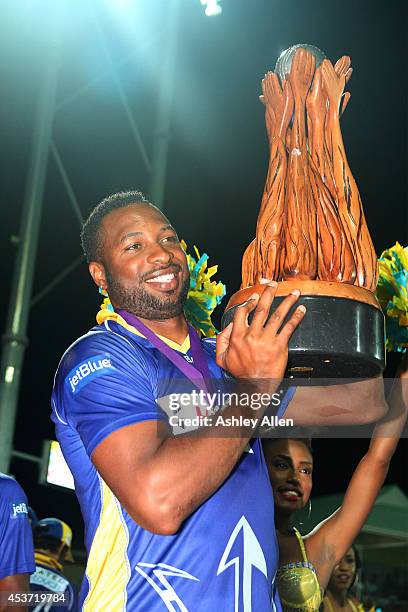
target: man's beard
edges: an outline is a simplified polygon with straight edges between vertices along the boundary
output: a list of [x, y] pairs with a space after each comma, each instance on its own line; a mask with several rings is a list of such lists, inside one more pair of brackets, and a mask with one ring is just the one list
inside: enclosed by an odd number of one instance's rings
[[180, 292], [175, 302], [172, 295], [161, 298], [150, 293], [140, 286], [130, 288], [123, 285], [112, 277], [106, 266], [105, 267], [106, 281], [108, 294], [111, 302], [119, 306], [119, 308], [127, 311], [135, 315], [148, 320], [164, 320], [178, 316], [183, 313], [184, 304], [185, 304], [190, 285], [190, 281], [189, 276], [183, 280]]

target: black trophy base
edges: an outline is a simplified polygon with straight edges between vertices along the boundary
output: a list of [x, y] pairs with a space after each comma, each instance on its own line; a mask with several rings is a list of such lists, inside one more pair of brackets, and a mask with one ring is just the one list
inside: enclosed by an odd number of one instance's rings
[[[300, 379], [339, 379], [370, 378], [380, 374], [385, 366], [385, 346], [384, 317], [380, 309], [366, 303], [347, 298], [316, 295], [301, 295], [292, 312], [296, 306], [303, 304], [307, 310], [304, 318], [292, 336], [289, 345], [289, 357], [285, 377]], [[238, 302], [225, 311], [222, 320], [223, 329], [232, 321]], [[271, 310], [271, 314], [279, 305], [284, 297], [275, 297]]]

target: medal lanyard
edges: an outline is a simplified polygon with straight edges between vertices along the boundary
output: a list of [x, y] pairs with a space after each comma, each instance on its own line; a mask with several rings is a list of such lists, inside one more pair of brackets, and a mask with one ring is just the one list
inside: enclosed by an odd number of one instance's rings
[[129, 324], [135, 328], [180, 370], [195, 386], [209, 394], [209, 389], [211, 389], [211, 377], [200, 339], [195, 329], [188, 323], [191, 352], [193, 358], [194, 366], [190, 363], [175, 350], [171, 348], [133, 314], [123, 310], [115, 311]]

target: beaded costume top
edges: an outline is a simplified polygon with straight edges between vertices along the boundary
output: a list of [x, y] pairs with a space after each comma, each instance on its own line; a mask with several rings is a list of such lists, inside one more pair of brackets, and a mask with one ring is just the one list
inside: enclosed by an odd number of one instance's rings
[[277, 573], [276, 580], [281, 601], [283, 612], [289, 612], [295, 610], [298, 612], [314, 612], [318, 611], [323, 599], [323, 594], [318, 581], [315, 569], [312, 564], [308, 561], [303, 540], [298, 530], [294, 528], [295, 534], [299, 543], [303, 560], [298, 562], [291, 562], [280, 567]]

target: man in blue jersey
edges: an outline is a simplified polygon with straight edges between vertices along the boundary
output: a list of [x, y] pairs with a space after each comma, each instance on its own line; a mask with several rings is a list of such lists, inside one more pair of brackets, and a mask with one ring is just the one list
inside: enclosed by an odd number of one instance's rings
[[67, 561], [74, 562], [71, 551], [72, 531], [66, 523], [56, 518], [46, 518], [37, 522], [33, 529], [35, 562], [36, 568], [30, 579], [30, 588], [33, 593], [43, 593], [52, 594], [56, 597], [47, 601], [41, 608], [38, 601], [28, 609], [38, 612], [42, 610], [49, 612], [62, 611], [70, 612], [77, 610], [76, 589], [63, 574], [63, 563]]
[[[274, 531], [272, 494], [262, 450], [248, 423], [255, 413], [249, 405], [239, 405], [242, 395], [272, 398], [277, 389], [287, 363], [289, 338], [305, 313], [301, 306], [285, 321], [300, 293], [296, 290], [282, 302], [269, 322], [265, 323], [277, 286], [271, 282], [259, 299], [257, 295], [238, 308], [233, 323], [213, 341], [198, 342], [194, 331], [189, 329], [182, 310], [190, 284], [185, 254], [169, 221], [137, 191], [111, 195], [93, 210], [83, 227], [82, 241], [92, 278], [102, 291], [107, 291], [114, 309], [100, 312], [97, 325], [68, 348], [57, 370], [52, 398], [53, 418], [64, 456], [72, 472], [86, 526], [87, 570], [80, 596], [80, 610], [174, 611], [259, 610], [281, 609], [273, 584], [277, 565], [277, 549]], [[222, 380], [222, 368], [236, 377], [235, 395], [226, 406], [217, 406], [225, 421], [237, 419], [228, 431], [214, 419], [209, 425], [186, 435], [174, 436], [170, 424], [172, 401], [186, 391], [208, 390], [208, 382]], [[302, 396], [297, 391], [288, 411], [296, 416]], [[192, 414], [206, 415], [206, 406], [195, 402]], [[254, 315], [250, 325], [247, 318], [252, 311]]]
[[17, 600], [10, 601], [7, 605], [7, 596], [29, 591], [29, 576], [35, 569], [32, 532], [28, 516], [28, 505], [26, 496], [22, 488], [13, 478], [0, 473], [0, 612], [10, 609], [22, 612], [26, 607], [17, 605]]

